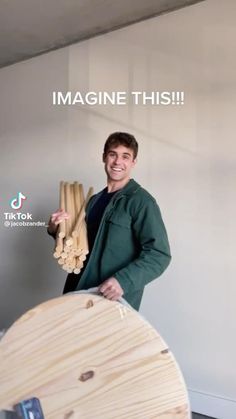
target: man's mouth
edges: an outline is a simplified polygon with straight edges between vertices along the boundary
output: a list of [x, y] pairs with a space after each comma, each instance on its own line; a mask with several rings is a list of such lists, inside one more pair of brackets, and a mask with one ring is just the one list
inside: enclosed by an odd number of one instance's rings
[[121, 172], [123, 170], [121, 168], [111, 167], [112, 170], [117, 172]]

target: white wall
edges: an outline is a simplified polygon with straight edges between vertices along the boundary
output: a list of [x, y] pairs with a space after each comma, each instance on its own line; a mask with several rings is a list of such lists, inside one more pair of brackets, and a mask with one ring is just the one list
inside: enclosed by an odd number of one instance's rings
[[[236, 228], [235, 218], [236, 146], [234, 139], [236, 60], [234, 53], [236, 33], [236, 5], [234, 1], [206, 0], [205, 2], [86, 41], [1, 70], [0, 75], [1, 177], [2, 181], [1, 192], [3, 212], [9, 211], [9, 199], [20, 190], [28, 197], [23, 210], [31, 212], [36, 220], [47, 220], [48, 216], [57, 206], [59, 180], [81, 180], [85, 186], [94, 185], [96, 190], [103, 187], [105, 180], [101, 159], [103, 143], [108, 134], [115, 130], [127, 130], [135, 134], [140, 144], [139, 162], [133, 176], [155, 196], [160, 205], [169, 234], [173, 257], [172, 264], [161, 279], [150, 284], [146, 290], [141, 310], [167, 341], [181, 366], [190, 392], [193, 410], [223, 419], [232, 419], [236, 417], [235, 309], [234, 297], [236, 292], [234, 255]], [[0, 327], [6, 327], [25, 310], [39, 302], [60, 294], [65, 276], [52, 257], [52, 241], [45, 233], [45, 228], [5, 228], [1, 218], [1, 272]], [[185, 90], [185, 102], [183, 106], [136, 106], [52, 107], [52, 90], [69, 90], [83, 91], [135, 91]]]

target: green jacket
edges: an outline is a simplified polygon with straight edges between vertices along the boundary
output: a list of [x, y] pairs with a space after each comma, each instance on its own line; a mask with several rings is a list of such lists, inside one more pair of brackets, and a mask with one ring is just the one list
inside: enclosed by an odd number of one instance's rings
[[[81, 276], [76, 290], [86, 289], [100, 285], [102, 282], [112, 276], [116, 278], [124, 291], [123, 297], [136, 309], [139, 309], [144, 288], [147, 283], [160, 276], [170, 263], [171, 258], [167, 234], [161, 215], [159, 208], [154, 198], [134, 180], [130, 180], [128, 184], [121, 190], [115, 194], [106, 208], [102, 218], [88, 263]], [[87, 215], [102, 192], [100, 192], [92, 197], [89, 202], [86, 211]]]

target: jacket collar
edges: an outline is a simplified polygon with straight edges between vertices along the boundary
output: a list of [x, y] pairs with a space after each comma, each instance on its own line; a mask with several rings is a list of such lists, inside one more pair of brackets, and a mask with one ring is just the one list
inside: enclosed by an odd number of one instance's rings
[[[137, 190], [141, 188], [141, 187], [134, 179], [130, 179], [128, 183], [122, 189], [118, 190], [114, 197], [112, 198], [112, 202], [113, 200], [115, 201], [121, 197], [124, 196], [129, 196], [136, 192]], [[92, 206], [101, 196], [107, 188], [105, 188], [92, 197], [90, 202], [93, 202]]]
[[141, 188], [141, 187], [134, 179], [130, 179], [128, 183], [119, 191], [118, 190], [117, 196], [124, 195], [131, 195], [137, 191], [137, 190]]

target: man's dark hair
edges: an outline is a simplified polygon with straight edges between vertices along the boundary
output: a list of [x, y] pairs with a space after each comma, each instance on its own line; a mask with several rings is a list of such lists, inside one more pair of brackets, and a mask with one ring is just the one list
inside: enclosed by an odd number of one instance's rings
[[115, 132], [111, 134], [110, 134], [105, 143], [104, 148], [104, 155], [106, 156], [109, 151], [112, 147], [117, 147], [120, 145], [122, 145], [126, 147], [131, 149], [133, 151], [133, 155], [134, 159], [137, 157], [138, 151], [138, 144], [134, 136], [128, 133], [124, 132]]

